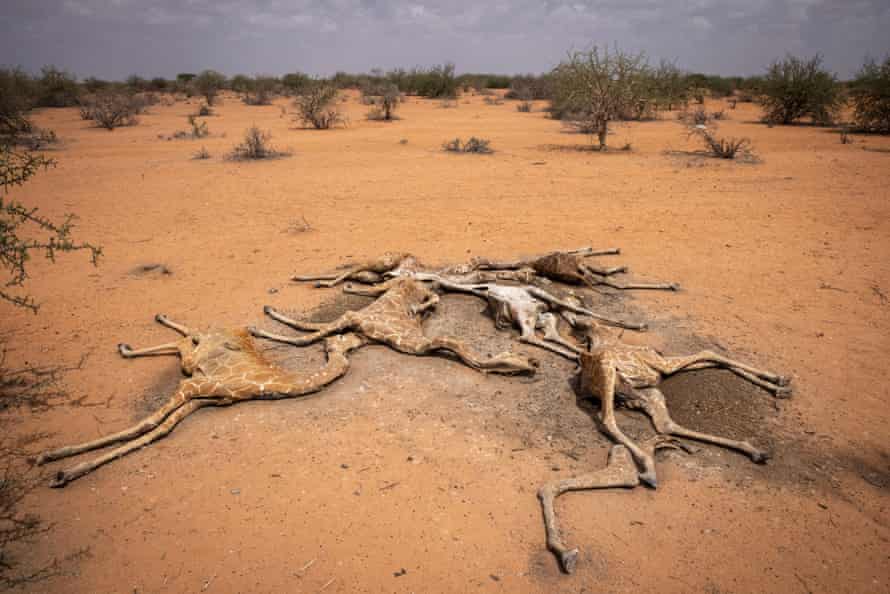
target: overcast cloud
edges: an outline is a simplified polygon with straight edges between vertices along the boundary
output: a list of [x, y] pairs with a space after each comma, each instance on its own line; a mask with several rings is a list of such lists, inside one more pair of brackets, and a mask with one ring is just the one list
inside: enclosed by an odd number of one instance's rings
[[853, 74], [866, 56], [883, 57], [890, 51], [890, 0], [588, 0], [416, 1], [377, 0], [0, 0], [0, 65], [20, 65], [33, 72], [45, 64], [56, 64], [84, 77], [123, 78], [131, 74], [172, 77], [177, 73], [212, 68], [230, 74], [279, 74], [296, 70], [322, 75], [341, 70], [356, 72], [454, 61], [459, 72], [544, 72], [560, 61], [571, 48], [582, 49], [593, 43], [616, 43], [622, 48], [645, 51], [652, 59], [667, 58], [690, 70], [726, 74], [757, 74], [772, 59], [789, 52], [804, 56], [822, 52], [829, 67], [845, 78]]

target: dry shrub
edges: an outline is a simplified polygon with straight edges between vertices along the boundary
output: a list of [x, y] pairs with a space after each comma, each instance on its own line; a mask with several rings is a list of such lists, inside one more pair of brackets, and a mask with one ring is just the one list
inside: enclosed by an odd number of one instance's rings
[[270, 143], [271, 137], [271, 133], [267, 131], [262, 131], [258, 127], [254, 126], [246, 130], [244, 139], [241, 144], [236, 145], [228, 156], [229, 160], [253, 160], [272, 159], [287, 156], [287, 152], [276, 150]]
[[302, 93], [296, 97], [294, 105], [298, 112], [297, 118], [305, 125], [310, 125], [317, 129], [328, 129], [345, 121], [335, 105], [339, 90], [334, 86], [327, 83], [317, 82], [304, 89]]
[[96, 94], [89, 102], [91, 118], [97, 125], [110, 131], [118, 127], [135, 125], [138, 121], [136, 116], [143, 108], [142, 102], [134, 96], [119, 91], [107, 91]]
[[27, 150], [34, 151], [44, 150], [54, 145], [58, 144], [59, 140], [55, 132], [52, 130], [40, 128], [36, 126], [32, 126], [29, 132], [18, 135], [15, 139], [15, 143], [26, 148]]
[[449, 152], [483, 154], [490, 154], [494, 152], [490, 147], [490, 140], [479, 138], [474, 136], [469, 138], [466, 142], [462, 142], [460, 138], [456, 138], [450, 141], [443, 143], [443, 150]]
[[255, 106], [261, 106], [270, 105], [279, 85], [279, 81], [275, 78], [270, 76], [257, 76], [249, 85], [243, 97], [243, 102], [248, 105]]
[[691, 110], [685, 109], [678, 112], [676, 117], [680, 121], [691, 127], [698, 126], [705, 126], [713, 120], [712, 115], [704, 107], [697, 107]]
[[690, 130], [690, 134], [699, 137], [703, 143], [709, 155], [717, 158], [733, 160], [737, 157], [752, 157], [752, 146], [749, 139], [745, 138], [725, 138], [716, 136], [716, 128], [712, 125], [710, 128], [705, 125], [695, 125]]
[[91, 121], [94, 119], [93, 110], [93, 106], [95, 102], [95, 95], [86, 95], [78, 98], [78, 109], [81, 119], [85, 121]]
[[371, 95], [363, 95], [363, 100], [369, 100], [372, 107], [367, 116], [369, 120], [391, 121], [398, 118], [394, 113], [398, 107], [402, 99], [398, 87], [394, 84], [390, 83], [374, 91], [379, 94]]
[[209, 130], [208, 126], [206, 122], [199, 122], [194, 115], [188, 115], [188, 121], [192, 128], [191, 133], [192, 138], [198, 139], [207, 137], [209, 134]]

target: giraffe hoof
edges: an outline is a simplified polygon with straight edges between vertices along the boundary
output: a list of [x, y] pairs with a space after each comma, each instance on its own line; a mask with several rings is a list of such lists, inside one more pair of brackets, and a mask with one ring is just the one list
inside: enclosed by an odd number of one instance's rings
[[560, 563], [564, 572], [571, 575], [575, 570], [577, 563], [579, 551], [575, 548], [560, 555]]
[[263, 308], [263, 311], [265, 315], [270, 315], [274, 310], [271, 306], [267, 305], [266, 304]]
[[758, 464], [764, 464], [771, 458], [771, 454], [769, 452], [761, 451], [755, 451], [751, 453], [750, 457], [752, 461]]
[[49, 484], [50, 488], [61, 488], [66, 486], [68, 482], [67, 476], [64, 471], [58, 471]]
[[639, 478], [640, 482], [653, 489], [657, 489], [658, 483], [657, 476], [654, 470], [648, 470], [643, 472], [639, 473]]
[[128, 344], [124, 343], [120, 343], [117, 345], [120, 355], [125, 357], [129, 356], [133, 349]]
[[791, 382], [791, 378], [788, 376], [783, 376], [779, 376], [778, 375], [775, 383], [780, 386], [784, 387], [789, 386]]
[[681, 288], [679, 284], [677, 283], [671, 283], [669, 286], [669, 290], [676, 292], [680, 290]]
[[780, 385], [773, 391], [775, 398], [790, 398], [792, 394], [792, 390], [790, 386], [786, 385]]
[[159, 313], [155, 315], [155, 321], [159, 323], [163, 323], [166, 319], [166, 315]]
[[51, 461], [51, 459], [44, 453], [42, 453], [35, 459], [33, 463], [38, 466], [41, 466]]

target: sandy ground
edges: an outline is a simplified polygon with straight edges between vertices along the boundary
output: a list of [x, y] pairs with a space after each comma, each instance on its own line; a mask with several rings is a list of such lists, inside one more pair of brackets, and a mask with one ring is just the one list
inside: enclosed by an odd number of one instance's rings
[[[725, 431], [773, 448], [774, 458], [766, 467], [707, 446], [693, 456], [668, 455], [661, 461], [659, 490], [570, 494], [557, 502], [568, 540], [582, 549], [578, 572], [566, 577], [546, 548], [536, 489], [544, 482], [601, 467], [608, 447], [567, 383], [573, 366], [541, 353], [542, 370], [536, 380], [483, 376], [442, 358], [410, 359], [378, 346], [362, 350], [346, 378], [315, 398], [199, 411], [168, 438], [58, 490], [39, 489], [24, 502], [54, 527], [18, 556], [34, 566], [88, 547], [89, 557], [66, 565], [66, 574], [25, 588], [29, 592], [662, 592], [890, 592], [890, 453], [887, 426], [890, 389], [882, 380], [890, 342], [890, 152], [890, 138], [863, 137], [843, 146], [834, 132], [805, 126], [766, 128], [751, 104], [729, 111], [722, 132], [752, 139], [760, 164], [722, 162], [683, 153], [696, 148], [673, 118], [615, 127], [612, 146], [632, 143], [632, 152], [589, 153], [585, 137], [566, 133], [542, 112], [518, 113], [513, 102], [487, 106], [479, 96], [462, 98], [455, 109], [411, 98], [393, 123], [365, 122], [365, 108], [353, 96], [343, 107], [350, 125], [330, 132], [301, 129], [282, 115], [281, 105], [251, 108], [230, 97], [207, 122], [212, 136], [201, 141], [159, 139], [185, 128], [198, 101], [155, 107], [134, 127], [109, 132], [91, 127], [72, 110], [42, 111], [35, 120], [62, 136], [57, 166], [14, 194], [48, 215], [79, 214], [78, 237], [102, 243], [106, 254], [95, 270], [80, 256], [33, 262], [29, 289], [43, 304], [38, 316], [4, 307], [2, 327], [13, 333], [11, 363], [85, 365], [64, 377], [72, 398], [85, 401], [24, 418], [20, 432], [48, 431], [44, 447], [95, 437], [128, 425], [168, 395], [179, 377], [175, 357], [122, 361], [114, 348], [122, 340], [137, 346], [168, 341], [171, 333], [152, 321], [158, 311], [195, 326], [261, 324], [263, 304], [301, 312], [331, 301], [336, 293], [288, 283], [290, 274], [330, 270], [347, 260], [403, 249], [432, 264], [461, 262], [473, 256], [510, 257], [584, 245], [622, 247], [620, 258], [639, 278], [677, 281], [684, 290], [675, 294], [637, 293], [625, 303], [655, 327], [645, 340], [678, 354], [704, 344], [794, 377], [794, 399], [776, 402], [765, 392], [740, 387], [714, 371], [667, 385], [679, 418], [700, 429]], [[273, 143], [293, 156], [269, 162], [237, 163], [221, 159], [252, 123], [272, 131]], [[450, 307], [490, 341], [502, 341], [473, 299], [448, 297], [430, 323], [441, 330]], [[495, 155], [446, 155], [442, 141], [472, 135], [489, 138]], [[139, 271], [148, 264], [164, 264], [173, 274]], [[203, 144], [213, 158], [190, 159]]]

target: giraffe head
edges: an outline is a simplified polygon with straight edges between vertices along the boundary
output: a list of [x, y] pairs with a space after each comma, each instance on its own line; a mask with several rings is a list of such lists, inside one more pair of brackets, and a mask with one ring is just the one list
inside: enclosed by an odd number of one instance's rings
[[257, 355], [253, 341], [246, 328], [232, 329], [222, 329], [214, 328], [203, 332], [192, 332], [177, 342], [183, 372], [187, 375], [192, 375], [195, 370], [210, 362], [217, 364], [233, 363], [233, 359], [240, 359]]
[[584, 320], [585, 336], [588, 350], [592, 352], [602, 350], [615, 342], [616, 338], [613, 331], [607, 326], [590, 319]]
[[437, 295], [434, 291], [421, 282], [417, 280], [410, 275], [402, 277], [396, 277], [399, 279], [396, 284], [391, 290], [397, 291], [403, 302], [408, 306], [420, 305]]

